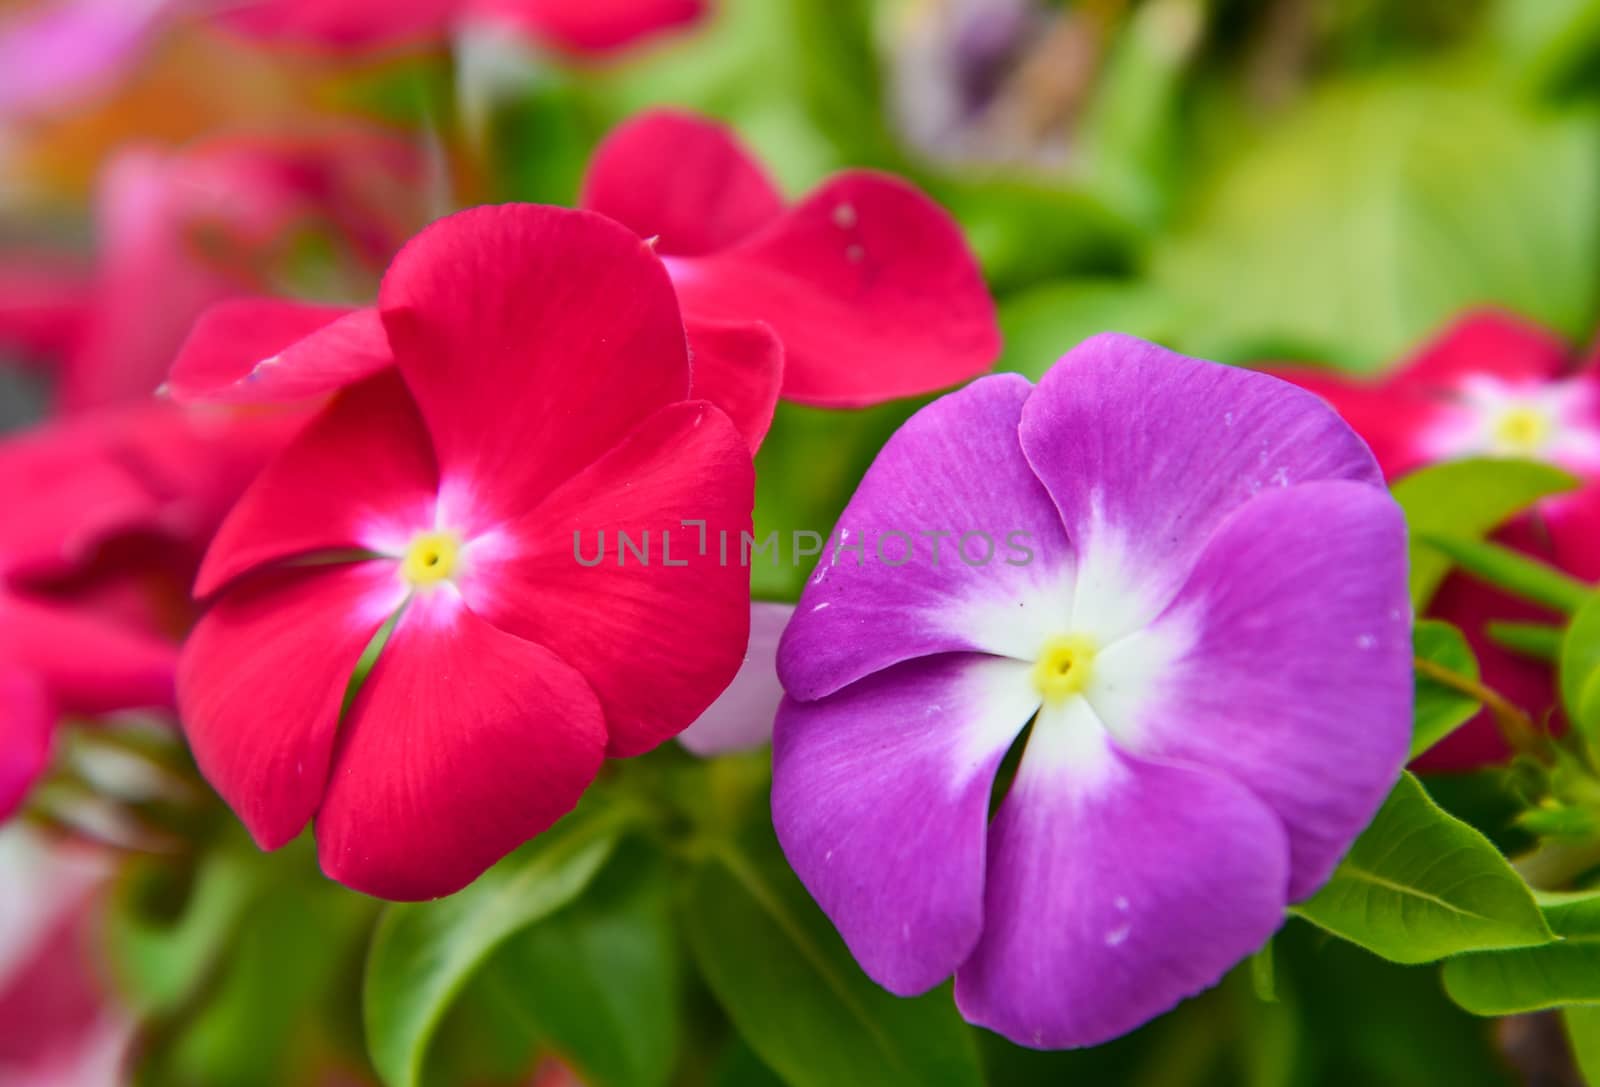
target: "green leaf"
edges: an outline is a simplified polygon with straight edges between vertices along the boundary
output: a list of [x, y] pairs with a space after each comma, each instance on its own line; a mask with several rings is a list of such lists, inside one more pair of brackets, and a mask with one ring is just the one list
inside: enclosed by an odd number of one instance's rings
[[1576, 1004], [1600, 1004], [1600, 892], [1540, 896], [1546, 919], [1558, 940], [1543, 946], [1464, 955], [1445, 964], [1443, 978], [1448, 994], [1465, 1009], [1479, 1015], [1506, 1015]]
[[1574, 615], [1563, 640], [1559, 668], [1560, 689], [1563, 703], [1569, 718], [1583, 735], [1591, 741], [1600, 740], [1600, 678], [1600, 594], [1592, 594]]
[[1154, 278], [1180, 300], [1184, 333], [1176, 346], [1191, 354], [1233, 362], [1290, 357], [1313, 359], [1352, 371], [1376, 372], [1395, 363], [1459, 313], [1488, 299], [1575, 338], [1589, 335], [1600, 278], [1592, 241], [1600, 232], [1600, 131], [1582, 115], [1550, 116], [1518, 103], [1501, 87], [1471, 71], [1411, 69], [1403, 78], [1383, 75], [1327, 85], [1298, 108], [1283, 113], [1261, 141], [1233, 131], [1227, 145], [1242, 150], [1204, 193], [1190, 224], [1154, 254]]
[[1564, 634], [1562, 627], [1541, 623], [1503, 622], [1492, 621], [1486, 624], [1485, 631], [1490, 640], [1518, 655], [1553, 663], [1559, 660]]
[[[1410, 755], [1414, 758], [1433, 746], [1476, 714], [1482, 704], [1475, 699], [1424, 675], [1420, 671], [1416, 674], [1413, 737]], [[1479, 665], [1462, 632], [1450, 624], [1436, 620], [1421, 620], [1416, 623], [1414, 631], [1414, 651], [1417, 656], [1474, 681], [1479, 679]]]
[[947, 989], [909, 1000], [894, 997], [866, 978], [830, 925], [789, 870], [773, 842], [764, 841], [754, 850], [742, 853], [730, 844], [702, 860], [690, 880], [683, 916], [695, 960], [714, 995], [747, 1043], [791, 1087], [828, 1087], [852, 1082], [884, 1087], [975, 1087], [983, 1082], [971, 1030], [960, 1020]]
[[1510, 864], [1480, 832], [1448, 814], [1432, 801], [1415, 777], [1406, 773], [1323, 889], [1293, 910], [1302, 917], [1388, 960], [1404, 964], [1427, 962], [1473, 950], [1545, 944], [1552, 937], [1530, 890]]
[[1005, 347], [998, 369], [1016, 371], [1036, 381], [1065, 353], [1087, 337], [1106, 331], [1119, 331], [1158, 341], [1166, 339], [1163, 317], [1167, 309], [1161, 296], [1145, 285], [1114, 280], [1081, 280], [1053, 283], [1025, 291], [1000, 302], [999, 316]]
[[1528, 601], [1568, 614], [1572, 613], [1589, 598], [1590, 586], [1545, 564], [1506, 547], [1485, 541], [1461, 539], [1444, 535], [1422, 535], [1422, 542], [1442, 553], [1464, 571]]
[[621, 850], [589, 890], [571, 906], [511, 938], [486, 968], [498, 996], [521, 1010], [546, 1044], [563, 1058], [589, 1087], [666, 1087], [672, 1078], [682, 1024], [681, 965], [669, 894], [668, 872], [657, 856], [638, 848]]
[[418, 1082], [429, 1041], [453, 999], [491, 953], [517, 932], [564, 907], [583, 892], [611, 854], [620, 836], [621, 822], [615, 811], [580, 809], [494, 867], [471, 886], [453, 896], [432, 902], [389, 906], [380, 920], [366, 964], [363, 998], [368, 1047], [376, 1069], [389, 1087], [414, 1087]]
[[1446, 535], [1461, 539], [1479, 538], [1545, 496], [1571, 489], [1578, 482], [1568, 474], [1551, 466], [1529, 461], [1476, 459], [1441, 463], [1410, 474], [1393, 485], [1394, 496], [1404, 510], [1412, 536], [1410, 585], [1412, 601], [1421, 610], [1451, 568], [1449, 559], [1420, 541], [1425, 536]]
[[1600, 1006], [1573, 1006], [1565, 1009], [1563, 1013], [1564, 1023], [1578, 1069], [1588, 1087], [1600, 1087]]

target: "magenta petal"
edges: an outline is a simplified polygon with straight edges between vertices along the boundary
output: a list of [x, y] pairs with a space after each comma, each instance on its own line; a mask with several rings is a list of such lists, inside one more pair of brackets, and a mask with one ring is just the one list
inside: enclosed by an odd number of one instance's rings
[[322, 870], [347, 886], [384, 898], [411, 900], [443, 896], [461, 889], [502, 856], [571, 811], [601, 765], [606, 738], [599, 703], [581, 675], [548, 650], [499, 631], [467, 610], [449, 586], [419, 593], [408, 604], [343, 725], [335, 765], [316, 827]]
[[40, 685], [21, 671], [8, 668], [0, 671], [0, 821], [6, 820], [17, 808], [33, 783], [49, 763], [56, 717], [54, 708]]
[[266, 298], [233, 300], [213, 306], [199, 318], [174, 363], [165, 388], [174, 400], [231, 403], [284, 402], [326, 395], [393, 364], [386, 335], [375, 308], [352, 309]]
[[[797, 618], [782, 642], [779, 667], [787, 692], [799, 699], [818, 698], [870, 673], [917, 655], [968, 650], [1029, 656], [1069, 613], [1072, 551], [1050, 498], [1024, 459], [1016, 427], [1033, 387], [1019, 375], [995, 375], [939, 400], [918, 412], [885, 444], [846, 509], [798, 604]], [[976, 564], [985, 552], [984, 535], [995, 545], [987, 562]]]
[[1283, 920], [1288, 849], [1279, 820], [1250, 792], [1203, 769], [1133, 759], [1108, 750], [1094, 777], [1086, 780], [1042, 731], [1047, 726], [1099, 728], [1092, 719], [1046, 721], [1042, 713], [1013, 785], [992, 828], [982, 939], [956, 975], [956, 999], [963, 1016], [1022, 1045], [1053, 1049], [1095, 1045], [1124, 1034], [1216, 982], [1235, 964], [1261, 947]]
[[1249, 788], [1281, 818], [1289, 831], [1292, 865], [1290, 900], [1302, 899], [1319, 887], [1394, 784], [1409, 750], [1413, 688], [1411, 622], [1406, 583], [1404, 518], [1387, 492], [1359, 484], [1329, 481], [1268, 493], [1242, 507], [1220, 527], [1172, 608], [1148, 630], [1103, 653], [1111, 669], [1119, 652], [1139, 656], [1150, 638], [1160, 642], [1168, 631], [1186, 632], [1194, 646], [1159, 682], [1134, 722], [1132, 742], [1141, 753], [1205, 766]]
[[852, 171], [832, 179], [774, 223], [733, 248], [698, 258], [671, 258], [670, 265], [686, 313], [699, 317], [767, 322], [778, 334], [786, 353], [784, 398], [825, 406], [860, 406], [951, 387], [989, 370], [1001, 349], [994, 307], [975, 260], [955, 222], [943, 209], [908, 183], [883, 175]]
[[774, 720], [784, 693], [776, 671], [777, 650], [782, 633], [794, 611], [793, 604], [752, 602], [750, 636], [744, 662], [731, 684], [704, 713], [677, 738], [693, 754], [706, 757], [758, 747], [771, 739]]
[[1088, 562], [1115, 553], [1127, 570], [1138, 571], [1140, 601], [1127, 609], [1130, 627], [1153, 617], [1176, 592], [1205, 542], [1228, 514], [1261, 491], [1314, 480], [1351, 479], [1382, 486], [1382, 476], [1370, 451], [1337, 414], [1318, 398], [1277, 378], [1187, 358], [1133, 337], [1103, 333], [1079, 344], [1045, 375], [1023, 413], [1020, 441], [1032, 466], [1061, 511], [1068, 535]]
[[[597, 146], [584, 179], [581, 206], [617, 220], [645, 238], [655, 238], [658, 251], [666, 255], [697, 256], [731, 246], [782, 215], [783, 199], [757, 160], [739, 142], [728, 127], [687, 113], [652, 109], [618, 126]], [[672, 163], [671, 170], [661, 170], [662, 163]]]
[[166, 708], [173, 705], [177, 648], [169, 642], [86, 610], [66, 606], [0, 589], [0, 660], [14, 663], [32, 677], [59, 708], [68, 713], [99, 714], [128, 709]]
[[948, 977], [972, 949], [983, 924], [984, 857], [990, 796], [996, 771], [1008, 748], [1040, 702], [1026, 663], [965, 653], [915, 660], [870, 677], [819, 702], [784, 701], [774, 731], [773, 820], [786, 857], [870, 977], [898, 995], [920, 993]]
[[758, 450], [772, 422], [782, 386], [784, 357], [781, 343], [767, 326], [758, 322], [723, 322], [690, 319], [687, 323], [692, 371], [690, 397], [712, 402], [726, 414], [740, 430], [752, 452]]

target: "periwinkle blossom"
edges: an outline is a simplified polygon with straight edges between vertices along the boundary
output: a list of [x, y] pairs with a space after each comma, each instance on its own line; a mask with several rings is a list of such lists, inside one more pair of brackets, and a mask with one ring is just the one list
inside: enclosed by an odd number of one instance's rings
[[[1365, 380], [1304, 368], [1283, 368], [1272, 372], [1321, 396], [1370, 444], [1387, 478], [1395, 479], [1432, 464], [1466, 458], [1511, 458], [1537, 461], [1563, 469], [1581, 481], [1578, 488], [1545, 499], [1496, 533], [1496, 540], [1590, 582], [1600, 577], [1600, 354], [1581, 359], [1558, 335], [1506, 313], [1481, 309], [1463, 314], [1382, 378]], [[1540, 719], [1560, 713], [1549, 663], [1509, 651], [1487, 635], [1490, 622], [1554, 622], [1558, 616], [1459, 573], [1443, 582], [1428, 611], [1463, 630], [1481, 666], [1485, 683]], [[1432, 771], [1469, 770], [1506, 761], [1511, 750], [1487, 709], [1420, 757], [1418, 767]]]
[[[1287, 905], [1313, 894], [1378, 807], [1407, 755], [1412, 682], [1403, 520], [1363, 442], [1318, 399], [1271, 377], [1184, 358], [1130, 337], [1102, 335], [1077, 346], [1035, 386], [1017, 375], [990, 376], [921, 410], [885, 446], [840, 519], [840, 532], [868, 540], [882, 532], [1028, 532], [1034, 560], [975, 565], [932, 557], [933, 538], [917, 534], [913, 560], [894, 567], [838, 550], [810, 578], [779, 652], [786, 698], [775, 725], [773, 814], [785, 854], [869, 975], [894, 993], [917, 994], [952, 976], [963, 1015], [1026, 1046], [1091, 1046], [1126, 1032], [1215, 982], [1277, 930]], [[992, 821], [988, 818], [1002, 760], [1024, 734], [1022, 758]]]
[[[529, 205], [467, 210], [439, 221], [409, 242], [385, 274], [377, 310], [395, 365], [342, 391], [256, 479], [219, 530], [201, 567], [195, 591], [213, 602], [186, 644], [178, 669], [179, 712], [199, 766], [264, 849], [287, 844], [313, 819], [323, 871], [351, 887], [386, 898], [420, 899], [452, 893], [571, 809], [609, 756], [638, 756], [684, 730], [733, 679], [748, 639], [749, 584], [746, 570], [697, 552], [682, 519], [702, 520], [710, 533], [749, 531], [754, 479], [748, 446], [731, 421], [712, 404], [689, 398], [690, 370], [682, 318], [661, 260], [634, 234], [594, 213]], [[657, 561], [585, 567], [573, 559], [574, 533], [615, 535], [621, 528], [655, 542]], [[358, 664], [373, 646], [377, 660], [357, 689]]]

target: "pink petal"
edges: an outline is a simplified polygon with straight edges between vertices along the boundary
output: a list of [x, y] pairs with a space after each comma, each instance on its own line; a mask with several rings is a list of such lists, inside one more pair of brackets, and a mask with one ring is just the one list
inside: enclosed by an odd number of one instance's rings
[[386, 899], [428, 899], [458, 891], [516, 846], [545, 829], [574, 807], [601, 765], [606, 736], [599, 705], [583, 677], [550, 651], [496, 629], [467, 610], [450, 588], [418, 593], [404, 612], [345, 721], [327, 794], [316, 824], [322, 870], [345, 885]]
[[29, 356], [23, 361], [58, 365], [76, 344], [83, 329], [93, 297], [88, 272], [76, 259], [53, 253], [10, 252], [0, 259], [0, 346]]
[[703, 714], [678, 737], [685, 748], [702, 757], [753, 749], [772, 739], [773, 723], [784, 693], [776, 671], [777, 648], [783, 631], [794, 611], [794, 604], [752, 602], [750, 634], [744, 662], [731, 684]]
[[375, 376], [341, 394], [256, 478], [221, 526], [201, 566], [194, 590], [205, 597], [245, 572], [276, 561], [319, 551], [360, 549], [398, 556], [412, 534], [432, 527], [438, 484], [427, 436], [414, 404], [393, 371]]
[[252, 298], [219, 303], [201, 315], [178, 354], [165, 387], [173, 400], [230, 403], [289, 401], [322, 396], [368, 376], [394, 363], [376, 308], [351, 309], [268, 298]]
[[1393, 377], [1394, 385], [1453, 389], [1469, 376], [1482, 375], [1510, 381], [1545, 381], [1555, 378], [1565, 370], [1572, 355], [1567, 344], [1549, 331], [1506, 312], [1484, 309], [1466, 313], [1420, 349]]
[[0, 116], [10, 121], [26, 115], [63, 110], [116, 85], [140, 59], [176, 3], [172, 0], [47, 0], [20, 8], [13, 7], [0, 22]]
[[87, 611], [60, 606], [12, 591], [0, 591], [0, 660], [13, 662], [31, 677], [61, 710], [71, 713], [98, 714], [135, 708], [163, 708], [173, 706], [177, 647], [164, 640]]
[[49, 762], [56, 719], [55, 710], [40, 685], [19, 669], [9, 667], [0, 671], [0, 821], [7, 819], [18, 807]]
[[686, 311], [695, 317], [764, 321], [780, 336], [786, 353], [784, 397], [825, 406], [858, 406], [950, 387], [986, 371], [1000, 353], [994, 307], [975, 260], [955, 222], [938, 205], [905, 181], [871, 173], [850, 171], [831, 180], [780, 219], [733, 248], [701, 258], [671, 258], [671, 269]]
[[[731, 246], [782, 215], [783, 199], [758, 161], [739, 142], [727, 126], [669, 109], [643, 112], [615, 129], [597, 147], [584, 179], [580, 205], [621, 222], [644, 238], [655, 238], [657, 251], [672, 256], [700, 256]], [[662, 170], [662, 163], [671, 163], [671, 170]]]
[[[504, 527], [504, 553], [470, 557], [473, 568], [462, 588], [469, 605], [491, 623], [552, 650], [586, 677], [604, 707], [611, 755], [637, 755], [678, 734], [706, 710], [737, 673], [749, 638], [749, 571], [740, 563], [740, 533], [750, 531], [754, 480], [748, 448], [727, 417], [705, 402], [685, 402], [666, 408], [642, 424], [616, 448], [558, 489], [530, 514]], [[648, 565], [620, 547], [619, 531], [649, 552]], [[705, 521], [705, 551], [701, 554], [699, 531], [684, 520]], [[595, 557], [603, 539], [598, 565], [584, 564]]]
[[466, 9], [474, 16], [510, 23], [537, 39], [573, 53], [600, 53], [623, 47], [649, 35], [685, 26], [701, 19], [707, 10], [707, 0], [465, 0]]
[[342, 704], [356, 664], [376, 633], [404, 599], [406, 590], [391, 562], [370, 562], [264, 574], [239, 584], [223, 595], [199, 622], [184, 648], [178, 674], [179, 712], [199, 767], [264, 849], [276, 849], [296, 837], [322, 801]]
[[691, 397], [710, 401], [727, 414], [743, 434], [752, 452], [758, 450], [772, 422], [783, 379], [783, 346], [769, 327], [761, 323], [720, 322], [690, 318], [687, 323], [691, 361]]
[[362, 50], [421, 44], [444, 39], [461, 0], [365, 0], [246, 0], [235, 5], [225, 6], [218, 17], [234, 31], [257, 38], [338, 49]]
[[686, 396], [690, 384], [686, 339], [674, 292], [660, 261], [644, 242], [621, 226], [594, 213], [531, 205], [505, 205], [467, 210], [435, 223], [402, 249], [382, 283], [381, 310], [397, 360], [434, 440], [443, 482], [470, 490], [476, 523], [458, 526], [468, 533], [529, 510], [539, 499], [592, 463], [651, 413]]

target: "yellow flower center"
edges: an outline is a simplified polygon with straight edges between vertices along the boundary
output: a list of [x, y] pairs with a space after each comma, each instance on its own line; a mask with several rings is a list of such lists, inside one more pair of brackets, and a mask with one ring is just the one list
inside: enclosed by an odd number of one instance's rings
[[1507, 455], [1520, 456], [1530, 456], [1540, 451], [1549, 439], [1553, 426], [1552, 421], [1547, 414], [1535, 408], [1523, 406], [1507, 409], [1496, 419], [1493, 428], [1493, 438], [1497, 448]]
[[1047, 644], [1034, 668], [1034, 682], [1046, 701], [1060, 701], [1085, 689], [1093, 676], [1093, 663], [1097, 648], [1091, 640], [1080, 635], [1072, 635], [1053, 639]]
[[430, 532], [418, 535], [412, 540], [402, 561], [401, 572], [403, 578], [414, 586], [420, 587], [432, 585], [451, 577], [459, 565], [461, 540], [450, 532]]

